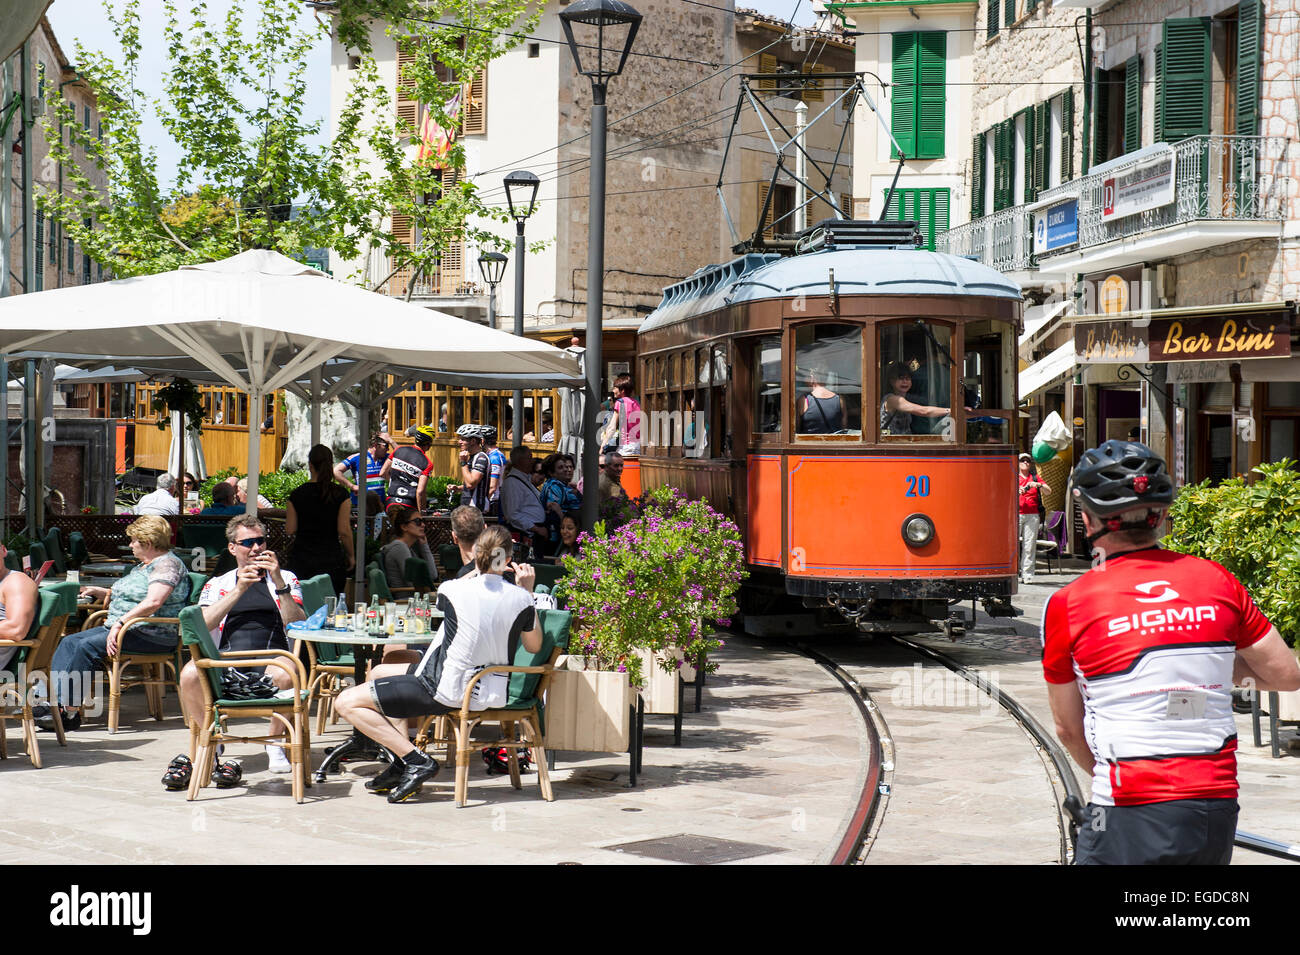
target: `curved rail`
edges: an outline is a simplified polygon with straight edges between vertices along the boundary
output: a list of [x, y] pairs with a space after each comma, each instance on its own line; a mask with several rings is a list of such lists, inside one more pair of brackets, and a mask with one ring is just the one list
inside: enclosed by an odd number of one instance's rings
[[967, 668], [941, 652], [898, 635], [888, 634], [889, 639], [941, 664], [976, 686], [1002, 706], [1034, 741], [1041, 754], [1045, 754], [1055, 770], [1056, 780], [1066, 794], [1058, 803], [1058, 823], [1061, 839], [1061, 864], [1072, 864], [1077, 824], [1066, 805], [1071, 798], [1080, 807], [1084, 802], [1084, 795], [1072, 768], [1069, 755], [1035, 717], [1017, 701], [978, 673]]
[[888, 787], [882, 784], [884, 765], [881, 735], [877, 723], [879, 716], [874, 704], [858, 682], [846, 670], [824, 653], [802, 644], [795, 644], [796, 648], [830, 672], [848, 691], [861, 715], [867, 736], [868, 763], [862, 788], [847, 824], [830, 858], [831, 865], [850, 865], [861, 861], [863, 850], [881, 807], [881, 797], [888, 794]]

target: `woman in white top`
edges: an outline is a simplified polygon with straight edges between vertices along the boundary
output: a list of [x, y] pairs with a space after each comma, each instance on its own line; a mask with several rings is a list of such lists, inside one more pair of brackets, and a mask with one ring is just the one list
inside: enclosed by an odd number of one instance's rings
[[[351, 725], [389, 750], [393, 758], [389, 768], [366, 784], [369, 791], [388, 794], [388, 802], [402, 802], [438, 773], [439, 763], [418, 750], [395, 721], [449, 712], [460, 707], [464, 691], [474, 673], [482, 667], [509, 664], [517, 641], [532, 653], [542, 648], [542, 632], [531, 594], [536, 575], [531, 565], [507, 562], [513, 546], [507, 530], [496, 524], [485, 529], [474, 544], [474, 558], [479, 574], [446, 582], [439, 589], [437, 607], [444, 614], [438, 637], [416, 664], [381, 665], [373, 668], [371, 681], [346, 690], [337, 699], [337, 710]], [[507, 583], [500, 575], [513, 569], [518, 585]]]

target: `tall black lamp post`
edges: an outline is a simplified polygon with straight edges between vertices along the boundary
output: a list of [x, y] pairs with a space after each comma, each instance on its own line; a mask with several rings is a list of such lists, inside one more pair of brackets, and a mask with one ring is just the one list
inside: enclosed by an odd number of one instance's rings
[[[525, 221], [535, 210], [537, 193], [540, 183], [539, 178], [529, 171], [516, 170], [505, 177], [504, 183], [509, 211], [516, 224], [515, 263], [514, 335], [523, 337], [525, 255]], [[513, 409], [512, 419], [513, 443], [520, 446], [523, 442], [523, 390], [515, 390], [512, 397]]]
[[489, 328], [494, 328], [496, 323], [495, 290], [502, 280], [504, 272], [508, 259], [504, 254], [494, 251], [480, 253], [478, 264], [482, 279], [489, 288], [489, 296], [487, 322]]
[[[581, 518], [583, 528], [591, 529], [598, 518], [598, 478], [600, 449], [597, 433], [597, 421], [602, 392], [602, 333], [607, 112], [606, 95], [609, 80], [621, 73], [643, 17], [624, 0], [577, 0], [559, 14], [577, 71], [591, 80], [593, 100], [591, 123], [586, 351], [585, 355], [587, 392], [583, 415], [583, 495]], [[581, 25], [580, 42], [574, 35], [574, 25]]]

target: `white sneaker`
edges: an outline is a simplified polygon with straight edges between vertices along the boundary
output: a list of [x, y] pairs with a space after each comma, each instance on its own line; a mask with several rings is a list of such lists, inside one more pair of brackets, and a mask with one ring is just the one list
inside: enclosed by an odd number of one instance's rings
[[266, 747], [269, 765], [269, 769], [272, 773], [285, 774], [292, 772], [292, 766], [285, 752], [280, 746], [268, 745]]

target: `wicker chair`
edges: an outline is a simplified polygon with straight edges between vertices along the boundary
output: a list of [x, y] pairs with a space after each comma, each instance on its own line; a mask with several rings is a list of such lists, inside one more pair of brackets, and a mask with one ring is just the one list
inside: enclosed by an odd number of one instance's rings
[[[307, 647], [310, 670], [308, 683], [309, 705], [312, 698], [317, 700], [316, 734], [324, 734], [327, 721], [334, 722], [334, 702], [339, 690], [341, 678], [353, 675], [355, 668], [353, 652], [344, 645], [303, 641]], [[329, 575], [323, 574], [301, 582], [304, 599], [304, 610], [308, 616], [324, 604], [324, 597], [332, 595], [332, 581]]]
[[[537, 653], [528, 652], [520, 643], [511, 666], [491, 666], [477, 672], [466, 687], [460, 710], [442, 716], [425, 718], [416, 741], [416, 746], [444, 745], [447, 749], [447, 761], [456, 764], [455, 805], [460, 808], [466, 804], [470, 760], [474, 750], [471, 734], [476, 726], [486, 723], [500, 723], [503, 739], [490, 745], [508, 749], [511, 784], [516, 789], [522, 788], [517, 755], [520, 749], [530, 749], [535, 764], [541, 795], [547, 801], [554, 800], [544, 746], [544, 695], [549, 684], [556, 659], [567, 650], [571, 619], [569, 611], [541, 610], [540, 615], [543, 640]], [[470, 701], [475, 686], [482, 677], [497, 672], [511, 673], [506, 706], [502, 708], [476, 711], [470, 709]]]
[[[308, 695], [306, 673], [300, 661], [288, 652], [276, 650], [231, 651], [219, 655], [199, 607], [186, 607], [180, 614], [181, 641], [190, 649], [192, 661], [206, 679], [201, 681], [204, 697], [204, 714], [200, 721], [190, 723], [190, 755], [195, 767], [187, 799], [196, 800], [201, 789], [209, 784], [217, 747], [228, 742], [270, 743], [285, 748], [292, 768], [292, 793], [297, 804], [304, 801], [306, 787], [310, 785], [309, 730], [307, 712]], [[264, 665], [290, 674], [292, 685], [286, 696], [260, 700], [229, 700], [222, 697], [221, 669]], [[289, 737], [287, 744], [278, 735], [236, 736], [225, 727], [231, 718], [269, 718], [283, 726]]]
[[[0, 641], [0, 646], [15, 646], [20, 647], [10, 665], [25, 667], [25, 679], [20, 683], [0, 683], [0, 759], [7, 758], [6, 719], [16, 718], [22, 722], [25, 746], [34, 766], [39, 769], [42, 765], [31, 703], [33, 685], [39, 674], [48, 673], [50, 660], [63, 634], [67, 619], [76, 609], [77, 586], [73, 584], [58, 584], [40, 588], [36, 614], [27, 638], [21, 641]], [[66, 746], [66, 739], [57, 706], [51, 706], [59, 745]]]

